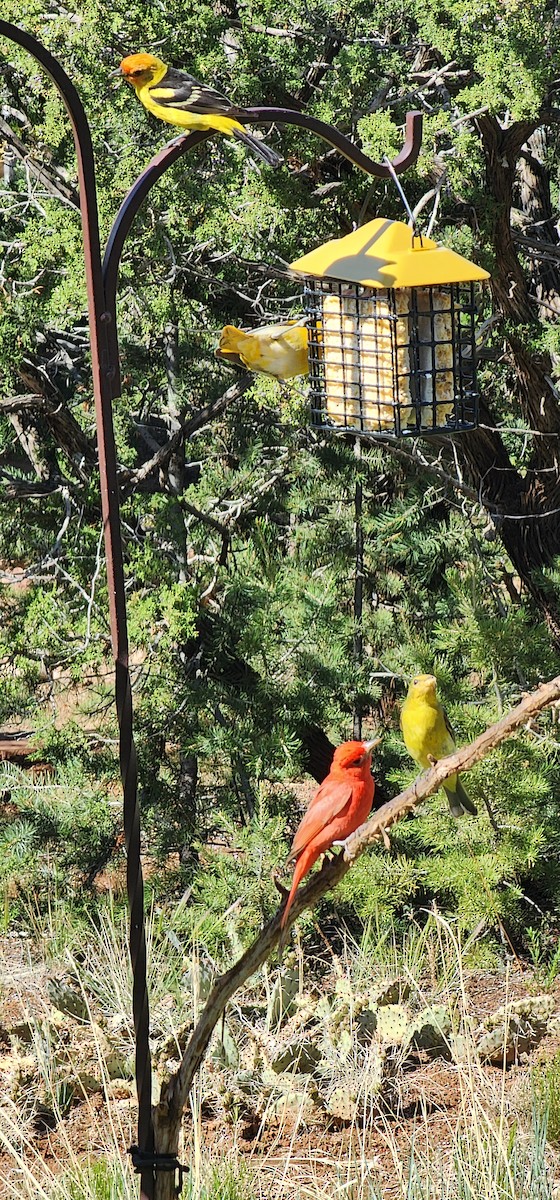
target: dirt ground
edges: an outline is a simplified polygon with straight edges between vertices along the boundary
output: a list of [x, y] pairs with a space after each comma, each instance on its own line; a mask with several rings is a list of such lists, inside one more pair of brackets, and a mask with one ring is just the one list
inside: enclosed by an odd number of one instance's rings
[[[413, 1141], [417, 1151], [429, 1144], [432, 1159], [435, 1151], [443, 1165], [452, 1156], [454, 1132], [466, 1112], [461, 1077], [454, 1062], [420, 1051], [404, 1065], [399, 1079], [398, 1102], [351, 1123], [328, 1117], [319, 1122], [265, 1126], [251, 1111], [239, 1111], [234, 1121], [215, 1105], [204, 1103], [197, 1118], [202, 1160], [222, 1161], [227, 1157], [245, 1161], [259, 1176], [264, 1196], [268, 1179], [275, 1195], [304, 1195], [321, 1185], [335, 1195], [335, 1181], [348, 1184], [349, 1174], [367, 1171], [388, 1200], [402, 1196], [402, 1182]], [[34, 1023], [52, 1019], [69, 1053], [79, 1056], [83, 1026], [53, 1009], [47, 992], [48, 972], [35, 955], [29, 939], [22, 935], [0, 938], [0, 961], [4, 961], [0, 991], [0, 1108], [11, 1114], [16, 1104], [28, 1144], [25, 1157], [35, 1172], [42, 1161], [55, 1172], [63, 1168], [70, 1154], [85, 1158], [105, 1153], [114, 1128], [124, 1157], [126, 1149], [135, 1139], [136, 1104], [133, 1083], [115, 1078], [105, 1089], [84, 1088], [83, 1096], [75, 1096], [62, 1119], [57, 1122], [47, 1103], [36, 1104], [41, 1089], [34, 1070], [29, 1031]], [[489, 1107], [510, 1104], [517, 1113], [520, 1101], [530, 1111], [530, 1074], [535, 1062], [548, 1060], [559, 1050], [560, 1036], [545, 1037], [534, 1050], [504, 1072], [499, 1066], [482, 1065], [479, 1072]], [[505, 975], [481, 971], [466, 973], [465, 990], [469, 1011], [478, 1021], [496, 1011], [505, 1001]], [[514, 964], [507, 983], [509, 1001], [535, 994], [535, 980], [532, 972]], [[10, 1154], [0, 1155], [0, 1199], [12, 1195], [21, 1167]], [[193, 1144], [193, 1115], [185, 1115], [185, 1146]], [[560, 1013], [560, 987], [557, 982], [554, 991], [554, 1012]]]

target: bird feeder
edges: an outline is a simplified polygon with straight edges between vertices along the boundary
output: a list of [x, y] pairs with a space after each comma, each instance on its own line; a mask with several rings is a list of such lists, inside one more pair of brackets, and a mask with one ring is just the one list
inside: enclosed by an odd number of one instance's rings
[[475, 321], [476, 315], [475, 284], [489, 277], [487, 272], [456, 253], [413, 231], [406, 223], [378, 218], [343, 238], [330, 241], [291, 264], [291, 270], [305, 277], [304, 304], [308, 314], [310, 395], [313, 424], [322, 429], [337, 429], [360, 434], [403, 436], [473, 429], [477, 422]]

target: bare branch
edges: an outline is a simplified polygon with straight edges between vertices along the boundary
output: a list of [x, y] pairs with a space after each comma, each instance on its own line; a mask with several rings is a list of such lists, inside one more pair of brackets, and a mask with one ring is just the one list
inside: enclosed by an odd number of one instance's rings
[[[43, 491], [52, 491], [58, 484], [60, 475], [55, 451], [49, 441], [48, 433], [58, 449], [71, 461], [73, 469], [83, 482], [88, 478], [83, 464], [92, 465], [96, 458], [95, 448], [70, 410], [66, 402], [50, 379], [36, 368], [25, 363], [19, 370], [19, 375], [30, 391], [0, 400], [0, 414], [6, 415], [14, 427], [19, 441], [35, 471]], [[11, 495], [34, 495], [43, 493], [28, 490], [29, 486], [12, 479]], [[58, 481], [52, 485], [53, 476]]]
[[292, 39], [302, 41], [314, 41], [313, 35], [305, 32], [299, 28], [284, 29], [280, 28], [266, 26], [259, 24], [248, 24], [236, 19], [228, 19], [228, 26], [232, 28], [241, 30], [245, 33], [250, 32], [274, 37]]
[[119, 474], [119, 480], [124, 488], [129, 491], [134, 489], [154, 472], [165, 466], [171, 456], [178, 448], [181, 441], [188, 441], [193, 434], [223, 412], [230, 404], [241, 396], [254, 382], [254, 374], [246, 373], [233, 384], [218, 398], [210, 402], [186, 421], [182, 423], [180, 427], [158, 451], [149, 460], [136, 470], [122, 470]]
[[[288, 928], [306, 908], [311, 907], [341, 880], [356, 859], [372, 842], [380, 840], [387, 844], [387, 829], [433, 794], [450, 775], [467, 770], [527, 723], [544, 708], [560, 699], [560, 675], [526, 696], [516, 707], [489, 728], [468, 746], [460, 749], [417, 778], [414, 783], [375, 812], [365, 824], [348, 839], [344, 852], [329, 862], [325, 859], [322, 867], [296, 895], [288, 921]], [[164, 1084], [159, 1104], [154, 1111], [159, 1151], [176, 1152], [181, 1115], [194, 1079], [202, 1061], [212, 1033], [232, 996], [258, 969], [270, 956], [281, 939], [282, 906], [235, 965], [215, 981], [205, 1006], [194, 1030], [178, 1071]]]
[[50, 478], [44, 481], [31, 481], [14, 476], [0, 467], [0, 480], [2, 484], [2, 494], [5, 499], [18, 499], [43, 498], [62, 490], [64, 482], [60, 477]]
[[225, 524], [216, 519], [209, 514], [204, 512], [186, 500], [181, 496], [178, 501], [182, 509], [197, 520], [218, 532], [223, 539], [229, 539], [229, 531]]
[[419, 470], [431, 474], [446, 486], [463, 495], [475, 503], [480, 503], [479, 493], [474, 488], [470, 487], [461, 479], [450, 474], [440, 461], [429, 460], [422, 451], [419, 440], [414, 440], [410, 450], [405, 450], [400, 446], [396, 446], [386, 440], [381, 438], [376, 442], [382, 449], [398, 460]]
[[79, 212], [79, 198], [75, 190], [66, 183], [61, 174], [55, 166], [51, 164], [48, 168], [34, 160], [29, 149], [15, 132], [9, 123], [0, 116], [0, 132], [12, 148], [18, 159], [25, 163], [27, 168], [40, 182], [49, 194], [55, 196], [60, 200]]
[[42, 398], [38, 397], [36, 393], [25, 393], [27, 394], [15, 395], [9, 398], [0, 399], [0, 414], [9, 415], [22, 412], [26, 410], [36, 410], [43, 407]]
[[[64, 517], [53, 544], [49, 550], [39, 562], [17, 574], [9, 572], [0, 572], [0, 584], [19, 584], [28, 579], [38, 580], [43, 577], [43, 573], [53, 567], [61, 550], [63, 540], [71, 520], [72, 506], [69, 490], [64, 486], [60, 486], [55, 489], [49, 489], [60, 491], [64, 504]], [[45, 492], [34, 491], [33, 495], [44, 495]]]

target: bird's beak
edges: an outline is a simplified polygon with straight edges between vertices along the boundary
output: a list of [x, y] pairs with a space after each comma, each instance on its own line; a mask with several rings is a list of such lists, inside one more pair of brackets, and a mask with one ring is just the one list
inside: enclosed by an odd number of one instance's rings
[[120, 66], [117, 69], [110, 73], [109, 78], [112, 79], [119, 78], [123, 78], [123, 73]]
[[366, 754], [371, 754], [374, 748], [380, 744], [383, 738], [379, 737], [371, 741], [363, 743], [365, 748]]

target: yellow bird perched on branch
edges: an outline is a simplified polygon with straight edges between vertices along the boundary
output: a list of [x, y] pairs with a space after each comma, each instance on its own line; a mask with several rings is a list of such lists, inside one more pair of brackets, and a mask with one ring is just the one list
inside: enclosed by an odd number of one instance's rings
[[210, 87], [198, 82], [195, 78], [184, 72], [170, 68], [160, 59], [144, 52], [124, 57], [117, 72], [134, 88], [139, 99], [148, 111], [163, 121], [180, 127], [187, 132], [195, 130], [212, 130], [239, 140], [271, 167], [278, 167], [283, 161], [282, 157], [259, 139], [245, 131], [244, 124], [249, 114], [233, 105], [229, 99]]
[[242, 366], [251, 371], [267, 374], [281, 380], [285, 380], [308, 373], [308, 329], [300, 323], [291, 324], [273, 324], [246, 332], [228, 324], [222, 331], [216, 356], [227, 362]]
[[[401, 727], [406, 748], [417, 764], [426, 770], [433, 762], [452, 754], [456, 748], [453, 732], [444, 709], [436, 696], [436, 678], [432, 675], [422, 674], [415, 677], [410, 684], [407, 697], [401, 709]], [[452, 816], [458, 818], [467, 811], [476, 816], [477, 810], [456, 774], [449, 777], [442, 785], [448, 799]]]

